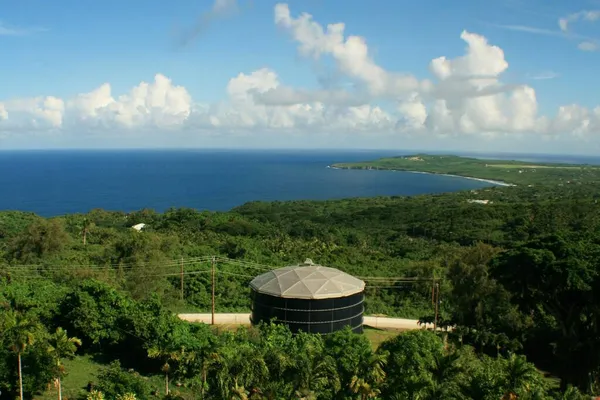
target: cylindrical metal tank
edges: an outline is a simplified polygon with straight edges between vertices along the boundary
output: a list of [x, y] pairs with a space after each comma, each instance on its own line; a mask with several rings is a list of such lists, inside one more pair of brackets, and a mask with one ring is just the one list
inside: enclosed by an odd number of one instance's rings
[[250, 283], [253, 298], [251, 320], [253, 324], [272, 321], [285, 324], [295, 333], [299, 331], [310, 333], [328, 334], [342, 329], [348, 326], [356, 333], [363, 333], [364, 293], [365, 283], [361, 280], [336, 269], [313, 264], [309, 258], [302, 264], [276, 269], [256, 277]]

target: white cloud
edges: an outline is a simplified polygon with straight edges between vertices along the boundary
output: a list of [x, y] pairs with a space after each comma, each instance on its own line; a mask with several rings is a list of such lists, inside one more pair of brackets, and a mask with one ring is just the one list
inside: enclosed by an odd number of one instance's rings
[[548, 80], [558, 78], [560, 75], [558, 73], [551, 71], [543, 71], [539, 73], [531, 76], [531, 79], [538, 80]]
[[575, 37], [584, 40], [577, 45], [578, 49], [590, 52], [598, 50], [598, 42], [595, 38], [583, 37], [580, 35], [574, 35], [570, 29], [571, 25], [577, 22], [582, 21], [594, 22], [600, 19], [600, 10], [584, 10], [579, 12], [573, 13], [565, 17], [559, 19], [558, 24], [561, 31], [571, 37]]
[[0, 22], [0, 36], [25, 36], [40, 32], [46, 31], [46, 29], [37, 27], [29, 28], [22, 28], [10, 27]]
[[597, 107], [592, 110], [575, 104], [560, 107], [558, 112], [553, 121], [551, 121], [551, 130], [559, 132], [570, 132], [577, 135], [583, 135], [591, 133], [596, 133], [600, 132], [600, 107]]
[[[283, 134], [287, 132], [319, 134], [336, 133], [374, 135], [379, 133], [398, 135], [416, 133], [429, 136], [532, 134], [581, 134], [600, 133], [600, 107], [592, 110], [576, 105], [561, 107], [555, 117], [540, 116], [534, 87], [504, 83], [501, 76], [510, 68], [504, 51], [479, 34], [464, 31], [459, 35], [466, 45], [463, 56], [438, 56], [429, 63], [430, 79], [420, 80], [409, 74], [385, 70], [371, 57], [365, 39], [357, 36], [344, 36], [345, 26], [341, 23], [331, 24], [324, 28], [307, 13], [293, 18], [286, 3], [275, 6], [275, 24], [286, 31], [297, 43], [300, 54], [319, 60], [326, 56], [333, 58], [340, 72], [356, 84], [355, 89], [299, 89], [284, 85], [275, 71], [269, 68], [241, 73], [230, 79], [225, 88], [227, 96], [222, 102], [211, 104], [194, 101], [186, 88], [176, 84], [163, 75], [157, 74], [152, 82], [142, 82], [124, 94], [114, 94], [109, 83], [69, 99], [61, 99], [51, 96], [0, 101], [0, 132], [14, 134], [41, 130], [82, 136], [90, 132], [182, 132], [202, 134], [260, 134], [264, 132]], [[534, 79], [549, 79], [556, 75], [550, 72], [537, 75]], [[217, 7], [231, 7], [232, 1], [226, 1]]]
[[269, 93], [276, 93], [282, 88], [277, 75], [274, 71], [264, 68], [249, 74], [241, 74], [230, 80], [227, 86], [229, 101], [225, 104], [219, 105], [206, 112], [201, 119], [210, 126], [232, 129], [247, 128], [278, 129], [301, 129], [311, 127], [318, 127], [324, 130], [332, 130], [347, 129], [354, 130], [391, 128], [392, 118], [380, 108], [367, 105], [343, 107], [324, 103], [313, 98], [303, 103], [269, 105], [256, 101], [256, 98]]
[[0, 121], [8, 119], [8, 113], [6, 110], [5, 106], [1, 103], [0, 104]]
[[180, 86], [174, 86], [169, 79], [158, 73], [153, 83], [142, 82], [127, 94], [114, 98], [111, 94], [111, 86], [107, 83], [88, 93], [78, 95], [73, 99], [65, 101], [52, 96], [10, 100], [0, 103], [8, 116], [7, 120], [8, 128], [15, 129], [26, 129], [46, 127], [55, 128], [92, 129], [96, 128], [107, 129], [117, 126], [131, 128], [149, 126], [161, 128], [167, 128], [181, 125], [189, 117], [191, 106], [191, 98], [186, 89]]
[[[500, 82], [500, 77], [508, 68], [508, 63], [505, 58], [503, 50], [496, 46], [489, 44], [485, 37], [464, 30], [460, 36], [467, 43], [466, 54], [456, 58], [439, 57], [431, 61], [430, 70], [438, 81], [433, 90], [435, 98], [427, 113], [426, 118], [422, 119], [424, 104], [418, 108], [424, 128], [430, 131], [442, 134], [483, 134], [520, 132], [535, 132], [540, 130], [537, 114], [537, 103], [534, 90], [530, 87], [522, 85], [517, 86], [505, 85]], [[413, 110], [417, 109], [413, 103]]]
[[592, 22], [597, 21], [600, 17], [600, 10], [584, 10], [579, 12], [573, 13], [565, 17], [559, 19], [558, 23], [561, 31], [566, 32], [569, 30], [569, 25], [575, 22], [582, 20]]
[[575, 39], [581, 41], [577, 47], [581, 50], [586, 51], [595, 51], [598, 46], [598, 40], [592, 37], [575, 33], [568, 29], [570, 24], [581, 19], [592, 21], [596, 20], [600, 15], [600, 11], [583, 11], [583, 12], [571, 14], [567, 17], [559, 19], [558, 23], [560, 30], [554, 30], [530, 26], [520, 25], [514, 25], [494, 24], [488, 23], [488, 25], [505, 30], [529, 33], [538, 35], [553, 36], [571, 40]]
[[285, 106], [289, 105], [318, 102], [335, 105], [356, 106], [368, 104], [370, 100], [368, 96], [363, 94], [352, 93], [346, 90], [341, 89], [325, 90], [314, 90], [296, 89], [281, 85], [263, 92], [253, 92], [254, 100], [261, 104], [274, 106], [281, 105]]
[[588, 51], [590, 52], [597, 51], [599, 48], [598, 44], [594, 42], [589, 41], [585, 41], [578, 44], [578, 48], [583, 51]]
[[[527, 33], [538, 35], [553, 36], [562, 37], [566, 37], [565, 32], [561, 30], [554, 30], [543, 28], [536, 27], [532, 26], [522, 25], [498, 24], [488, 23], [487, 25], [498, 28], [511, 31]], [[577, 35], [571, 35], [574, 37], [584, 38]]]
[[344, 37], [345, 24], [341, 23], [329, 24], [326, 29], [312, 19], [310, 14], [304, 13], [296, 18], [292, 18], [288, 5], [281, 3], [275, 6], [275, 21], [276, 25], [288, 31], [299, 46], [299, 50], [302, 55], [318, 59], [324, 55], [332, 56], [341, 72], [347, 76], [366, 86], [367, 90], [373, 95], [381, 95], [395, 96], [409, 93], [419, 88], [420, 83], [413, 75], [389, 72], [374, 62], [369, 53], [368, 47], [365, 38], [353, 35]]

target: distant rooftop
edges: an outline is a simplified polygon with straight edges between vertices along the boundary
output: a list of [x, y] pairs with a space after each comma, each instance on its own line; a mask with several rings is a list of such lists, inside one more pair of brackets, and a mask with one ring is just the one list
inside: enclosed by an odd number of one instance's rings
[[364, 291], [365, 283], [361, 280], [343, 272], [337, 269], [314, 264], [311, 259], [307, 259], [303, 264], [285, 267], [273, 270], [256, 277], [251, 281], [250, 286], [257, 292], [277, 297], [305, 299], [323, 299], [349, 296]]

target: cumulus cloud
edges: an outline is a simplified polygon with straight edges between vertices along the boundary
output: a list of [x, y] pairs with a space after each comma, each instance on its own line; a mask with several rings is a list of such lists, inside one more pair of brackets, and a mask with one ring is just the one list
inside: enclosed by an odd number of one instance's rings
[[325, 130], [342, 130], [387, 129], [392, 125], [392, 118], [380, 108], [369, 105], [351, 106], [338, 106], [334, 104], [327, 104], [315, 98], [307, 98], [305, 103], [288, 102], [291, 104], [284, 104], [268, 105], [263, 102], [257, 101], [256, 98], [283, 90], [278, 77], [275, 72], [266, 67], [248, 74], [241, 73], [236, 77], [231, 79], [227, 86], [228, 102], [211, 108], [200, 118], [211, 127], [219, 127], [231, 129], [250, 128], [275, 129], [302, 129], [313, 127]]
[[[293, 17], [287, 4], [277, 4], [274, 10], [274, 23], [295, 41], [301, 54], [319, 61], [326, 56], [332, 58], [340, 73], [355, 84], [353, 90], [324, 88], [313, 90], [293, 88], [281, 82], [276, 72], [269, 67], [240, 73], [225, 84], [226, 97], [223, 101], [211, 104], [194, 101], [187, 89], [158, 73], [151, 82], [140, 82], [127, 93], [115, 95], [109, 83], [69, 99], [62, 99], [50, 96], [0, 101], [0, 131], [4, 135], [40, 130], [76, 134], [137, 131], [172, 132], [176, 130], [194, 133], [252, 133], [258, 135], [263, 132], [326, 133], [330, 132], [403, 135], [447, 135], [567, 134], [582, 135], [600, 132], [600, 108], [590, 109], [576, 105], [561, 106], [554, 117], [539, 115], [536, 92], [530, 85], [505, 83], [502, 78], [510, 66], [504, 51], [485, 37], [474, 32], [464, 31], [459, 35], [465, 46], [464, 55], [453, 57], [441, 55], [429, 63], [430, 79], [419, 80], [411, 74], [389, 71], [378, 64], [370, 54], [366, 40], [358, 36], [346, 35], [344, 23], [334, 23], [324, 27], [306, 13]], [[553, 74], [539, 74], [538, 79], [549, 79]]]
[[276, 88], [270, 89], [264, 92], [253, 92], [254, 98], [258, 103], [271, 106], [284, 105], [290, 105], [316, 102], [325, 103], [330, 105], [355, 106], [363, 105], [369, 103], [370, 99], [367, 95], [354, 93], [342, 89], [324, 90], [314, 90], [296, 89], [285, 86], [277, 86]]
[[400, 110], [408, 122], [406, 128], [411, 129], [419, 128], [441, 134], [486, 134], [520, 132], [539, 132], [541, 123], [537, 116], [537, 103], [534, 89], [524, 85], [505, 85], [500, 80], [501, 75], [509, 68], [502, 49], [489, 43], [485, 37], [474, 33], [463, 31], [460, 38], [466, 43], [465, 55], [452, 59], [443, 56], [433, 59], [430, 64], [429, 69], [437, 81], [429, 92], [433, 95], [428, 108], [424, 100], [416, 100], [416, 93], [409, 102], [402, 104]]
[[185, 88], [171, 84], [171, 80], [158, 73], [153, 83], [142, 82], [128, 93], [115, 98], [111, 93], [111, 86], [107, 83], [88, 93], [81, 94], [67, 101], [52, 96], [9, 100], [0, 104], [0, 109], [5, 111], [5, 129], [30, 129], [46, 127], [55, 129], [64, 128], [85, 129], [121, 127], [132, 128], [148, 126], [166, 128], [179, 126], [189, 117], [191, 108], [191, 97]]
[[329, 24], [325, 30], [310, 14], [304, 13], [295, 18], [291, 16], [290, 10], [287, 4], [280, 3], [275, 6], [275, 14], [274, 18], [276, 25], [288, 32], [299, 45], [299, 50], [302, 55], [318, 59], [324, 55], [332, 56], [341, 72], [348, 77], [364, 85], [372, 95], [384, 95], [395, 96], [408, 93], [419, 88], [420, 83], [413, 75], [389, 72], [376, 64], [369, 54], [368, 46], [365, 39], [359, 36], [344, 36], [345, 24], [341, 23]]

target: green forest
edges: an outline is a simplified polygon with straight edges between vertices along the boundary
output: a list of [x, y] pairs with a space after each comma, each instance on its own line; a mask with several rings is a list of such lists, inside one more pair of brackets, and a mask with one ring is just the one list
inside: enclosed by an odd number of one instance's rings
[[[15, 211], [0, 212], [0, 398], [61, 398], [143, 400], [152, 398], [215, 399], [585, 399], [600, 392], [600, 290], [599, 262], [600, 258], [600, 185], [588, 179], [575, 182], [497, 187], [435, 195], [321, 201], [253, 202], [223, 213], [174, 208], [161, 213], [146, 209], [129, 213], [100, 210], [51, 218]], [[393, 335], [376, 346], [366, 336], [344, 331], [330, 335], [291, 334], [285, 327], [270, 325], [234, 330], [184, 322], [175, 315], [181, 312], [209, 312], [211, 307], [211, 262], [216, 264], [216, 312], [250, 312], [249, 281], [269, 269], [301, 262], [307, 258], [362, 278], [366, 283], [366, 313], [420, 319], [425, 322], [433, 320], [432, 284], [440, 284], [440, 331], [420, 330]], [[139, 232], [131, 228], [141, 222], [147, 225]], [[485, 205], [471, 200], [489, 200]]]

